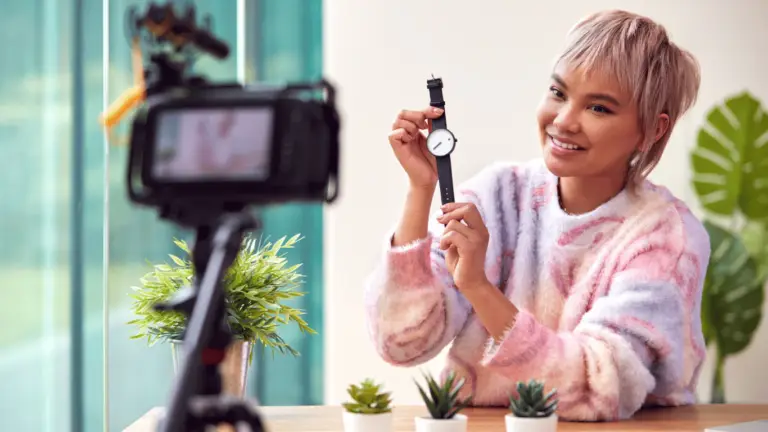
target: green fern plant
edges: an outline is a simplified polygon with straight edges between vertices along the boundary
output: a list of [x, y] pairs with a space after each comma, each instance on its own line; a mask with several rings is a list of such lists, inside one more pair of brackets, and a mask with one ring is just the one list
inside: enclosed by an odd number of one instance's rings
[[348, 412], [360, 414], [378, 414], [391, 412], [391, 392], [381, 392], [381, 385], [376, 384], [370, 379], [366, 379], [359, 385], [353, 384], [348, 387], [347, 392], [352, 400], [351, 402], [346, 402], [342, 404]]
[[516, 388], [518, 396], [510, 396], [509, 410], [517, 417], [532, 418], [543, 418], [551, 416], [557, 409], [558, 403], [557, 390], [553, 389], [545, 394], [544, 383], [531, 379], [528, 383], [522, 382], [517, 383]]
[[472, 397], [470, 396], [462, 400], [457, 397], [465, 382], [463, 378], [456, 382], [456, 374], [452, 370], [447, 376], [445, 380], [440, 385], [430, 374], [423, 374], [427, 383], [427, 392], [417, 382], [416, 384], [423, 400], [432, 418], [437, 419], [450, 419], [465, 408], [470, 405]]
[[[303, 333], [317, 334], [302, 317], [305, 311], [290, 306], [286, 303], [305, 294], [296, 290], [304, 276], [297, 271], [302, 264], [290, 265], [282, 250], [292, 249], [301, 239], [298, 234], [289, 238], [283, 237], [273, 243], [261, 243], [250, 237], [245, 238], [233, 263], [224, 275], [224, 287], [228, 322], [235, 339], [253, 343], [260, 343], [274, 352], [287, 353], [295, 356], [300, 354], [282, 338], [278, 331], [281, 325], [295, 324]], [[181, 289], [192, 284], [194, 273], [188, 245], [182, 240], [175, 239], [173, 243], [187, 255], [183, 258], [170, 254], [173, 264], [164, 263], [154, 264], [152, 270], [140, 279], [141, 286], [134, 287], [132, 311], [137, 317], [128, 322], [139, 329], [132, 339], [145, 338], [150, 346], [160, 341], [177, 343], [183, 339], [183, 331], [187, 317], [182, 312], [155, 309], [155, 305], [169, 300]]]

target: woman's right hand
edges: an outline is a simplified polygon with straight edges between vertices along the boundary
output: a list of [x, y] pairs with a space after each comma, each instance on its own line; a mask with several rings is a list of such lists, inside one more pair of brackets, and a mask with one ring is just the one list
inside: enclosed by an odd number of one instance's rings
[[429, 107], [420, 111], [404, 110], [400, 112], [392, 126], [392, 131], [389, 135], [389, 142], [400, 164], [407, 173], [412, 188], [425, 189], [434, 189], [437, 182], [436, 158], [427, 150], [426, 137], [431, 130], [431, 120], [439, 117], [444, 112], [438, 108]]

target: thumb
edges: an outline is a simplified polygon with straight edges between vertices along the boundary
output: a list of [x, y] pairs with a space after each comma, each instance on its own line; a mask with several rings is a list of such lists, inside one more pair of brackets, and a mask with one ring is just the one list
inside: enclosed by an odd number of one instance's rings
[[434, 119], [439, 117], [443, 114], [444, 110], [440, 108], [431, 106], [422, 111], [423, 112], [427, 119]]
[[458, 247], [455, 245], [451, 245], [448, 248], [446, 252], [448, 260], [449, 259], [454, 260], [458, 260], [459, 256], [459, 254]]

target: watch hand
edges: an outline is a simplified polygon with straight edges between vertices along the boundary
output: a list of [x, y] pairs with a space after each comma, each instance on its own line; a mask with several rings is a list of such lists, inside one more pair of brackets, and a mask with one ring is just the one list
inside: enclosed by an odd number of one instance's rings
[[442, 143], [442, 141], [440, 142], [432, 148], [434, 149], [432, 150], [436, 150]]

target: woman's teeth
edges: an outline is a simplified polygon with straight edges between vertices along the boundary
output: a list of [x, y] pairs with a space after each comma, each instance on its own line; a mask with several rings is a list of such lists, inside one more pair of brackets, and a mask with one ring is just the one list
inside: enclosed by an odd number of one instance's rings
[[561, 142], [551, 137], [551, 139], [554, 145], [561, 148], [571, 150], [581, 150], [582, 148], [576, 145]]

